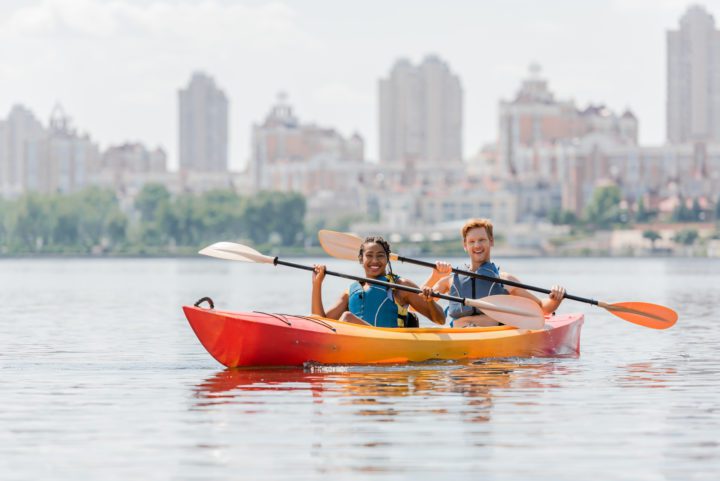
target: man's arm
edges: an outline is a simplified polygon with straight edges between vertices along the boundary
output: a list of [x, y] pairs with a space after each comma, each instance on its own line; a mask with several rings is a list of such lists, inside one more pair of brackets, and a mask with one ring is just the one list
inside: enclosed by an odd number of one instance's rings
[[[445, 316], [444, 311], [441, 306], [431, 299], [419, 294], [408, 292], [404, 292], [396, 291], [396, 295], [402, 304], [408, 304], [414, 308], [415, 310], [435, 323], [441, 325], [445, 324]], [[416, 288], [418, 287], [415, 283], [407, 279], [401, 279], [399, 282], [403, 285]]]
[[[519, 287], [504, 285], [509, 294], [527, 298], [537, 303], [542, 309], [544, 314], [551, 314], [557, 310], [563, 299], [565, 294], [565, 289], [558, 285], [553, 286], [548, 297], [540, 299], [530, 292], [525, 289]], [[521, 281], [511, 274], [504, 272], [500, 272], [500, 278], [502, 279], [520, 283]]]

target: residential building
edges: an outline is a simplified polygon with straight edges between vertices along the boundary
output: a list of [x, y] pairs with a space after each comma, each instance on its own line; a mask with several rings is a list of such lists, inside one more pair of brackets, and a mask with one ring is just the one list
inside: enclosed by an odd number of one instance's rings
[[21, 106], [14, 106], [7, 120], [0, 125], [0, 193], [6, 197], [15, 197], [28, 192], [67, 193], [75, 191], [89, 184], [99, 165], [99, 148], [87, 134], [80, 134], [73, 128], [71, 120], [65, 113], [60, 105], [56, 105], [51, 114], [48, 129], [44, 128], [31, 111]]
[[551, 155], [543, 159], [543, 153], [553, 152], [558, 145], [572, 143], [586, 136], [598, 135], [610, 137], [623, 144], [633, 145], [637, 144], [638, 132], [638, 123], [634, 114], [628, 109], [620, 116], [603, 105], [590, 105], [584, 109], [579, 109], [572, 100], [562, 100], [556, 99], [547, 82], [541, 75], [540, 65], [532, 64], [513, 101], [500, 101], [499, 110], [499, 132], [495, 175], [519, 179], [544, 180], [557, 180], [560, 175], [560, 167], [556, 158]]
[[280, 94], [275, 105], [271, 109], [262, 124], [253, 124], [250, 174], [257, 189], [293, 190], [309, 196], [320, 190], [343, 190], [351, 183], [353, 174], [364, 161], [364, 142], [361, 136], [356, 133], [346, 138], [334, 129], [322, 127], [312, 123], [302, 123], [295, 115], [284, 94]]
[[228, 100], [224, 92], [216, 84], [213, 78], [201, 72], [195, 72], [186, 88], [180, 90], [178, 94], [179, 104], [179, 162], [181, 170], [205, 172], [224, 172], [228, 170]]
[[88, 185], [91, 175], [98, 170], [99, 162], [99, 147], [92, 141], [87, 133], [79, 134], [73, 126], [70, 118], [64, 111], [60, 105], [56, 105], [51, 114], [46, 138], [39, 142], [35, 142], [35, 151], [28, 150], [27, 167], [28, 190], [34, 190], [47, 192], [70, 193]]
[[697, 141], [707, 141], [720, 142], [720, 32], [715, 27], [714, 17], [701, 6], [695, 5], [689, 7], [680, 20], [678, 30], [667, 31], [667, 140], [671, 143], [683, 143]]
[[101, 160], [100, 169], [121, 173], [125, 172], [136, 173], [165, 172], [167, 169], [167, 156], [164, 150], [160, 147], [150, 150], [140, 143], [124, 143], [124, 144], [109, 147], [103, 154]]
[[167, 156], [164, 150], [160, 147], [150, 150], [144, 145], [140, 143], [127, 143], [110, 147], [102, 153], [97, 171], [93, 177], [93, 183], [109, 187], [119, 192], [128, 192], [128, 186], [168, 179], [167, 172]]
[[463, 93], [459, 77], [451, 71], [446, 62], [434, 55], [429, 55], [417, 66], [412, 65], [408, 59], [398, 60], [392, 68], [388, 77], [379, 81], [379, 112], [380, 162], [384, 164], [401, 163], [433, 163], [440, 164], [462, 162]]
[[37, 147], [37, 143], [43, 139], [47, 134], [41, 123], [30, 110], [20, 105], [14, 105], [5, 121], [0, 121], [0, 195], [7, 197], [12, 197], [22, 194], [27, 190], [29, 182], [33, 182], [34, 178], [29, 179], [28, 175], [32, 177], [36, 175], [33, 169], [28, 173], [28, 157], [34, 157]]

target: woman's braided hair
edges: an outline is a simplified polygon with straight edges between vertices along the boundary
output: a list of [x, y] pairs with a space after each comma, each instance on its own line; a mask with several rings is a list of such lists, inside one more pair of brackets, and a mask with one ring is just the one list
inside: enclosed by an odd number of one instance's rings
[[358, 258], [359, 262], [362, 263], [365, 245], [375, 243], [381, 246], [385, 252], [388, 260], [388, 264], [389, 272], [391, 275], [393, 274], [392, 267], [390, 260], [390, 254], [391, 250], [390, 245], [382, 236], [367, 236], [363, 241], [360, 247]]

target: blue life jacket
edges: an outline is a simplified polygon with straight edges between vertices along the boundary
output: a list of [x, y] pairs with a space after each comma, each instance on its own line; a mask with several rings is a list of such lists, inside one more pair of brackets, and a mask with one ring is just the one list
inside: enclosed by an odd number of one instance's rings
[[[395, 328], [408, 326], [409, 314], [407, 308], [396, 303], [393, 294], [393, 290], [382, 286], [371, 284], [366, 291], [359, 282], [353, 282], [348, 289], [348, 308], [351, 313], [374, 326]], [[381, 281], [397, 283], [399, 277], [390, 274], [376, 278]]]
[[[450, 294], [458, 297], [474, 299], [493, 295], [508, 294], [503, 284], [467, 276], [461, 275], [454, 273]], [[451, 302], [448, 307], [447, 314], [454, 319], [469, 316], [482, 314], [482, 312], [476, 308], [463, 305], [458, 302]], [[500, 274], [499, 268], [493, 262], [485, 262], [474, 272], [487, 276], [499, 278]]]

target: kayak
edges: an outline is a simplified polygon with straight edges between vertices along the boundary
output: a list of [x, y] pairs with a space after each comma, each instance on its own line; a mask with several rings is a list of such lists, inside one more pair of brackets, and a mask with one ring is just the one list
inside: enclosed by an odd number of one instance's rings
[[380, 328], [343, 322], [322, 317], [259, 312], [232, 312], [185, 305], [183, 310], [193, 330], [204, 347], [218, 362], [228, 367], [302, 366], [306, 363], [337, 364], [372, 364], [418, 362], [433, 360], [461, 360], [514, 357], [578, 357], [580, 348], [580, 335], [584, 314], [568, 314], [546, 318], [544, 329], [528, 330], [505, 326], [470, 328]]

